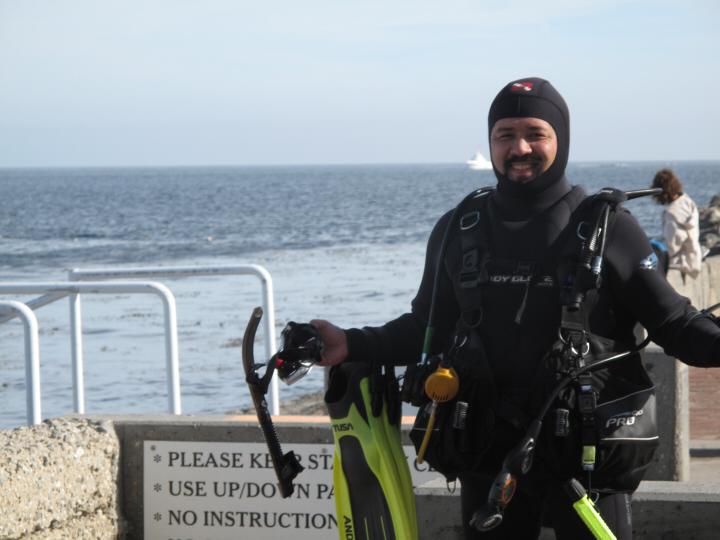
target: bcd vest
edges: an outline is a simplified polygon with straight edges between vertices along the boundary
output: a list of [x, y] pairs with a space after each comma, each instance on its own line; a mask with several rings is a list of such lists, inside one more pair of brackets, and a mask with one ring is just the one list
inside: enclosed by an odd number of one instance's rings
[[[474, 199], [457, 213], [460, 218], [448, 225], [455, 228], [443, 266], [453, 282], [454, 293], [461, 311], [451, 346], [444, 351], [460, 379], [460, 391], [453, 401], [440, 405], [426, 456], [427, 463], [450, 479], [488, 466], [486, 455], [493, 444], [497, 421], [511, 424], [521, 433], [573, 361], [568, 351], [577, 351], [575, 361], [592, 363], [633, 347], [632, 335], [614, 339], [593, 334], [590, 321], [599, 314], [609, 319], [614, 317], [599, 275], [579, 271], [584, 246], [593, 241], [594, 229], [612, 202], [597, 196], [581, 200], [581, 192], [571, 191], [561, 203], [559, 222], [562, 230], [549, 246], [529, 247], [529, 257], [521, 259], [497, 255], [504, 250], [491, 243], [492, 215], [487, 195]], [[636, 354], [614, 364], [583, 376], [562, 391], [544, 421], [544, 427], [538, 442], [538, 460], [560, 480], [591, 472], [593, 488], [605, 491], [634, 491], [649, 463], [658, 442], [655, 417], [654, 387]], [[421, 407], [410, 435], [417, 447], [422, 439], [428, 419], [427, 408]], [[602, 225], [602, 234], [607, 235], [615, 208], [615, 204]], [[437, 363], [437, 358], [427, 363], [420, 378], [431, 373]], [[496, 311], [503, 312], [499, 324], [492, 319]]]

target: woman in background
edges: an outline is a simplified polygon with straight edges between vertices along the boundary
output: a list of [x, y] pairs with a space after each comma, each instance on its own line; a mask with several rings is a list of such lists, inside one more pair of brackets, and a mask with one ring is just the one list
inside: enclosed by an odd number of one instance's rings
[[668, 269], [673, 270], [680, 270], [684, 282], [687, 276], [694, 279], [699, 275], [701, 268], [702, 255], [699, 242], [699, 215], [697, 207], [690, 197], [683, 192], [683, 184], [672, 170], [666, 168], [657, 172], [654, 178], [652, 188], [661, 188], [663, 192], [653, 197], [659, 204], [667, 205], [662, 214], [663, 237], [668, 253]]

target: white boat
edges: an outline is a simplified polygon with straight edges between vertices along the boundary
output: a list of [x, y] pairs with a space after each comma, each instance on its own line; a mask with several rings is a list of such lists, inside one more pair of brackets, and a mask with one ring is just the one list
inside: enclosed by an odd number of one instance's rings
[[492, 170], [492, 163], [484, 157], [479, 150], [471, 159], [466, 162], [472, 170]]

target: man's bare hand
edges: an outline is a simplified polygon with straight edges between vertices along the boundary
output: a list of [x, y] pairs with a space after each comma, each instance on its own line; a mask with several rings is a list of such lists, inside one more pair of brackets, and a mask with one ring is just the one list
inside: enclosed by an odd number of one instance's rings
[[327, 366], [331, 366], [339, 364], [347, 358], [348, 354], [347, 341], [344, 330], [325, 320], [316, 319], [309, 321], [318, 331], [323, 342], [324, 346], [322, 354], [322, 360], [318, 365]]

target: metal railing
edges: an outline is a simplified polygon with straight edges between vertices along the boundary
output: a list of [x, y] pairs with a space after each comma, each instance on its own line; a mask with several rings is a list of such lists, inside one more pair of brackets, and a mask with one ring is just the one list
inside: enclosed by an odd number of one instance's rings
[[[268, 270], [259, 265], [253, 264], [243, 265], [207, 266], [158, 266], [119, 268], [71, 269], [68, 274], [68, 280], [73, 281], [137, 278], [148, 278], [169, 277], [173, 278], [186, 277], [233, 275], [253, 275], [260, 280], [262, 292], [262, 303], [264, 315], [265, 356], [269, 359], [276, 351], [275, 315], [273, 285], [272, 278]], [[75, 307], [71, 311], [71, 328], [73, 339], [73, 355], [81, 360], [82, 356], [79, 325], [80, 321], [80, 298], [70, 299]], [[279, 389], [277, 376], [273, 376], [269, 391], [268, 398], [271, 414], [275, 415], [279, 414]]]
[[[78, 413], [85, 413], [84, 394], [84, 372], [82, 352], [82, 330], [79, 294], [154, 294], [162, 299], [164, 310], [167, 382], [169, 413], [181, 415], [181, 406], [176, 305], [174, 295], [165, 285], [155, 282], [115, 281], [113, 282], [89, 282], [79, 283], [57, 282], [18, 282], [0, 283], [0, 294], [41, 294], [45, 295], [27, 303], [27, 310], [38, 308], [58, 300], [66, 296], [70, 296], [70, 316], [74, 325], [71, 331], [74, 410]], [[15, 317], [21, 312], [16, 310], [0, 313], [0, 323]], [[38, 397], [39, 395], [39, 369], [38, 371]]]
[[12, 319], [16, 316], [21, 318], [24, 326], [25, 350], [26, 394], [27, 425], [41, 424], [41, 402], [40, 379], [38, 323], [34, 312], [27, 305], [17, 301], [0, 301], [0, 307], [13, 312]]

